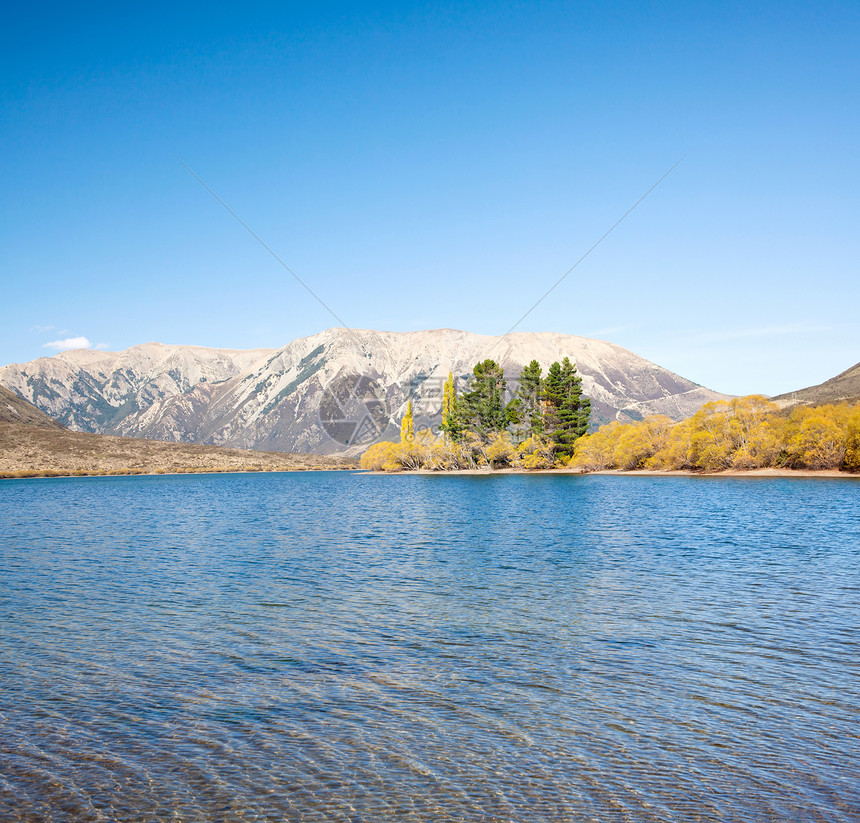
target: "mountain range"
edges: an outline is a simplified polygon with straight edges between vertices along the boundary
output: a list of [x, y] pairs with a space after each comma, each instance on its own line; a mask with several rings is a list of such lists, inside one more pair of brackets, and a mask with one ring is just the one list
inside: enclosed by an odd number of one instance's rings
[[442, 385], [451, 370], [460, 392], [466, 388], [474, 364], [489, 357], [502, 363], [513, 393], [520, 370], [534, 358], [545, 367], [568, 355], [582, 376], [584, 393], [592, 399], [593, 427], [612, 420], [631, 421], [659, 412], [679, 421], [707, 402], [726, 397], [683, 378], [613, 343], [576, 336], [551, 333], [515, 333], [500, 338], [447, 329], [415, 332], [385, 332], [339, 328], [296, 340], [279, 349], [233, 350], [147, 343], [118, 352], [78, 350], [0, 368], [0, 384], [27, 400], [51, 418], [76, 431], [263, 450], [330, 454], [359, 451], [378, 437], [395, 438], [408, 400], [413, 400], [416, 428], [440, 423]]

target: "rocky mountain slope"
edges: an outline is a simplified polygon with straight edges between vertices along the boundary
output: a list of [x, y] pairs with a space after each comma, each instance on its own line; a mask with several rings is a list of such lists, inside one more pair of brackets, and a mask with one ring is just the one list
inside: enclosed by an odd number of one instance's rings
[[390, 332], [332, 329], [291, 343], [278, 350], [234, 351], [149, 343], [118, 352], [74, 351], [0, 368], [0, 382], [73, 430], [257, 449], [328, 454], [360, 450], [375, 438], [396, 436], [408, 398], [413, 398], [417, 426], [438, 424], [443, 382], [451, 370], [461, 392], [475, 363], [489, 357], [502, 363], [513, 391], [517, 374], [533, 358], [546, 366], [567, 355], [579, 366], [585, 393], [592, 399], [594, 423], [637, 419], [656, 412], [681, 420], [706, 402], [723, 397], [611, 343], [575, 336], [547, 333], [516, 333], [500, 338], [447, 329], [415, 332]]
[[818, 385], [787, 393], [773, 398], [777, 402], [783, 405], [805, 404], [810, 405], [846, 402], [860, 402], [860, 362], [836, 376]]
[[0, 423], [11, 423], [46, 428], [62, 429], [62, 427], [58, 422], [41, 411], [14, 392], [0, 385]]

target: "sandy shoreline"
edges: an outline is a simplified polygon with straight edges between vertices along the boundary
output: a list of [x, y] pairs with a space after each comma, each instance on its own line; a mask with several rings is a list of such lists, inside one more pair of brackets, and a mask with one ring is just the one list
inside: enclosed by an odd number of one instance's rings
[[686, 470], [655, 471], [651, 470], [605, 470], [588, 472], [578, 469], [547, 469], [531, 470], [507, 468], [498, 470], [478, 469], [466, 469], [445, 471], [421, 470], [407, 470], [399, 472], [366, 471], [361, 473], [369, 476], [422, 475], [444, 476], [448, 475], [493, 476], [516, 474], [529, 475], [543, 474], [550, 475], [586, 475], [648, 477], [689, 477], [712, 478], [728, 477], [734, 478], [839, 478], [860, 479], [860, 473], [852, 473], [835, 470], [823, 470], [772, 468], [744, 470], [726, 470], [718, 472], [705, 472]]

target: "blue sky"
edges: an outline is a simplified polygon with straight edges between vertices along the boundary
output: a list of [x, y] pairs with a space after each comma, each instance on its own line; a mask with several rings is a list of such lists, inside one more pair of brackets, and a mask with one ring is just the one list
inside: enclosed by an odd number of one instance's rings
[[0, 363], [21, 362], [53, 352], [47, 345], [74, 338], [115, 350], [151, 340], [218, 347], [274, 347], [338, 324], [180, 165], [182, 159], [350, 326], [399, 330], [448, 327], [501, 335], [680, 157], [684, 161], [518, 328], [608, 338], [705, 386], [731, 393], [778, 393], [821, 381], [860, 361], [860, 158], [860, 60], [860, 7], [855, 3], [400, 3], [146, 4], [131, 8], [37, 4], [7, 11], [2, 32], [0, 106], [0, 278]]

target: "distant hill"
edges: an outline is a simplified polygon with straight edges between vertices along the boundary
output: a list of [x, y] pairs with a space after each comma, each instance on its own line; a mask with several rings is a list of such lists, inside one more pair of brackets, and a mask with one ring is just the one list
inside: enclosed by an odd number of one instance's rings
[[818, 385], [783, 394], [772, 399], [782, 405], [802, 404], [807, 405], [815, 405], [844, 402], [854, 403], [860, 401], [860, 362], [836, 376]]
[[357, 462], [346, 458], [276, 452], [262, 452], [203, 445], [183, 444], [70, 431], [10, 390], [0, 386], [0, 477], [48, 475], [270, 470], [329, 469], [357, 468]]
[[63, 429], [62, 425], [41, 411], [35, 406], [7, 388], [0, 386], [0, 423], [14, 423], [45, 428]]
[[181, 444], [69, 431], [58, 425], [0, 422], [0, 477], [15, 477], [71, 475], [182, 473], [190, 472], [324, 470], [359, 468], [356, 460], [342, 457], [242, 450], [195, 444]]
[[551, 333], [516, 333], [498, 338], [449, 329], [408, 332], [387, 332], [339, 328], [298, 339], [279, 349], [231, 350], [147, 343], [119, 352], [79, 350], [0, 368], [0, 381], [73, 430], [170, 441], [255, 449], [328, 454], [363, 451], [372, 440], [399, 438], [400, 420], [410, 399], [414, 402], [416, 429], [441, 423], [442, 384], [452, 370], [459, 392], [466, 388], [473, 366], [489, 357], [504, 365], [511, 391], [522, 368], [535, 358], [544, 368], [568, 355], [582, 375], [584, 393], [592, 399], [592, 426], [615, 420], [626, 422], [661, 413], [679, 421], [709, 402], [725, 398], [612, 343], [577, 336]]

